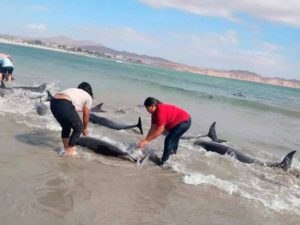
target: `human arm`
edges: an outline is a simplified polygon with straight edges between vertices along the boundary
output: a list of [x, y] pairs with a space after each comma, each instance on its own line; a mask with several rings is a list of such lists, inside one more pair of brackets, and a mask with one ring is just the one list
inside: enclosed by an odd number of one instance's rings
[[84, 106], [83, 109], [83, 130], [82, 132], [84, 136], [87, 136], [88, 134], [88, 125], [89, 119], [90, 109], [86, 106]]
[[149, 131], [147, 136], [146, 138], [141, 140], [138, 145], [139, 148], [143, 148], [147, 143], [155, 139], [163, 133], [165, 129], [165, 125], [163, 125], [157, 126], [156, 124], [152, 124]]

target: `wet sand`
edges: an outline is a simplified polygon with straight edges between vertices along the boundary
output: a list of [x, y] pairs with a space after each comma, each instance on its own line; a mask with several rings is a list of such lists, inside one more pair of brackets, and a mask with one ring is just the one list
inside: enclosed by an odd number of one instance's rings
[[92, 153], [79, 154], [79, 157], [59, 157], [56, 151], [60, 145], [59, 133], [43, 130], [31, 129], [15, 123], [14, 119], [7, 117], [0, 117], [1, 126], [0, 139], [1, 144], [0, 157], [1, 184], [0, 211], [1, 224], [16, 224], [23, 225], [42, 224], [46, 225], [55, 224], [89, 225], [98, 224], [132, 225], [193, 224], [197, 225], [218, 224], [297, 224], [300, 216], [273, 212], [265, 208], [261, 205], [252, 203], [236, 195], [229, 195], [213, 186], [196, 186], [184, 184], [181, 175], [171, 170], [162, 170], [148, 161], [141, 169], [131, 162], [120, 159], [103, 156], [98, 156]]

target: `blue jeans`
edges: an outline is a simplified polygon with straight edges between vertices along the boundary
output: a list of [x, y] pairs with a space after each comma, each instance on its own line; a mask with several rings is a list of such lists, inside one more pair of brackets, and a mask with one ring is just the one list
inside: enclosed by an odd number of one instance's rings
[[165, 139], [163, 157], [162, 155], [161, 161], [162, 159], [162, 164], [170, 158], [168, 157], [172, 154], [176, 154], [177, 152], [179, 141], [180, 137], [190, 128], [191, 124], [191, 119], [189, 119], [177, 125], [169, 131]]

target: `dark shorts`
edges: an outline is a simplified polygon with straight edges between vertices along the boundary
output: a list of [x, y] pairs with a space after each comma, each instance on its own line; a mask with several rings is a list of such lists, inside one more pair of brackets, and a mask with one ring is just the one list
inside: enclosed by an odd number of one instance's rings
[[[83, 129], [83, 125], [81, 120], [77, 112], [76, 111], [74, 106], [71, 101], [66, 100], [62, 99], [55, 99], [51, 100], [50, 106], [52, 113], [61, 126], [62, 128], [61, 138], [69, 138], [70, 136], [69, 142], [69, 146], [74, 146], [78, 140]], [[73, 131], [70, 138], [71, 128]]]
[[2, 72], [0, 73], [7, 74], [5, 73], [12, 74], [14, 69], [13, 67], [1, 67], [0, 71]]

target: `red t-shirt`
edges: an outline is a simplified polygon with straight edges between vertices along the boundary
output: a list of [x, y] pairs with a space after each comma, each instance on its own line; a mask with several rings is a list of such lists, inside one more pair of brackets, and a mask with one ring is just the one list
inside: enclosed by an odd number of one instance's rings
[[165, 125], [165, 129], [168, 130], [172, 129], [174, 127], [182, 122], [183, 122], [189, 119], [190, 115], [184, 110], [176, 106], [167, 104], [158, 104], [155, 113], [152, 114], [152, 124], [156, 124], [158, 126]]

